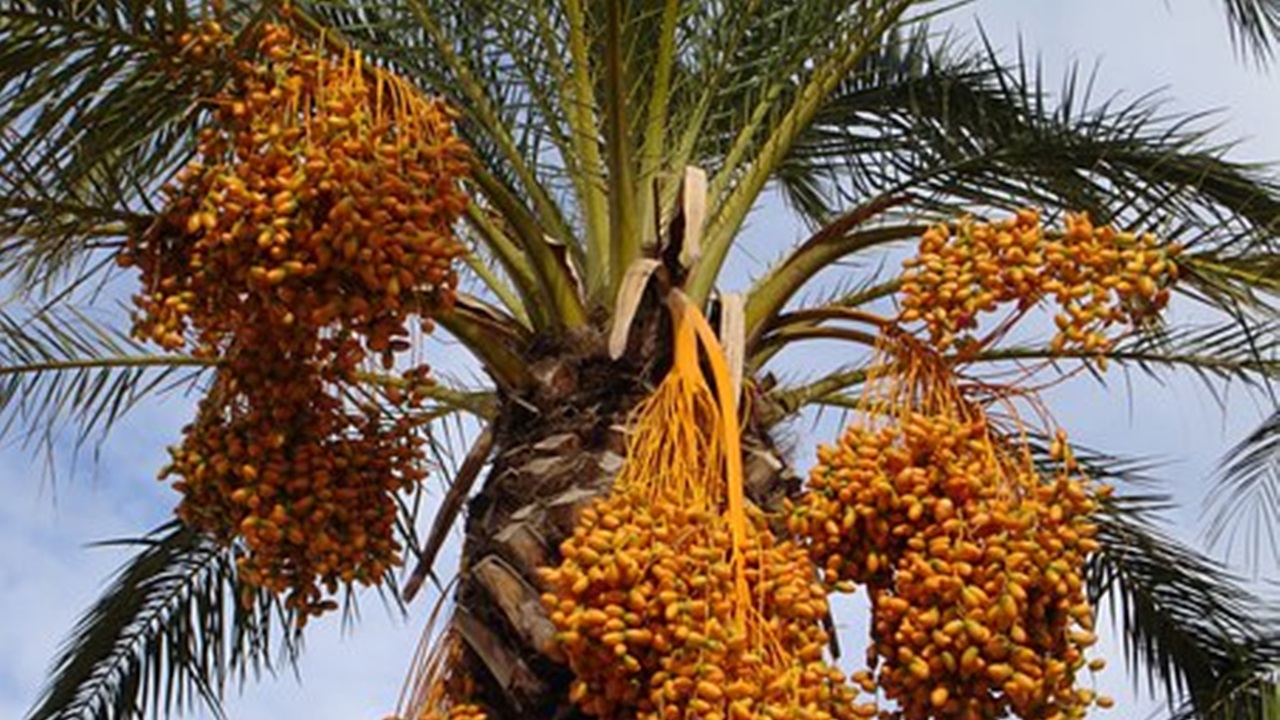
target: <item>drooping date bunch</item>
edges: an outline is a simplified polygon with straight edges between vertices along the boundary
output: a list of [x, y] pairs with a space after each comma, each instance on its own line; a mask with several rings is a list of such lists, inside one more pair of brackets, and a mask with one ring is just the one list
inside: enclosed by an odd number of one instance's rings
[[721, 393], [730, 386], [722, 349], [699, 311], [675, 295], [672, 303], [675, 340], [673, 366], [659, 386], [634, 412], [626, 459], [608, 496], [582, 512], [573, 535], [560, 546], [561, 564], [543, 571], [545, 605], [559, 633], [559, 645], [575, 675], [570, 697], [585, 713], [607, 720], [779, 719], [844, 720], [875, 713], [874, 705], [855, 705], [856, 689], [823, 656], [829, 638], [820, 621], [828, 614], [825, 593], [806, 551], [796, 543], [777, 539], [762, 516], [744, 498], [736, 399], [714, 392], [701, 367], [704, 358]]
[[549, 589], [543, 600], [560, 635], [560, 644], [576, 677], [570, 696], [589, 715], [606, 719], [673, 720], [692, 718], [842, 720], [866, 715], [874, 706], [856, 704], [857, 693], [840, 671], [823, 661], [829, 638], [821, 623], [828, 610], [825, 591], [805, 550], [793, 542], [776, 540], [759, 511], [750, 512], [745, 577], [750, 599], [745, 605], [736, 593], [731, 531], [714, 515], [672, 500], [654, 502], [646, 497], [621, 493], [600, 501], [583, 513], [573, 536], [562, 545], [563, 564], [543, 572]]
[[[789, 516], [789, 529], [804, 539], [831, 589], [867, 588], [872, 608], [870, 670], [855, 677], [866, 690], [877, 689], [897, 705], [881, 717], [915, 720], [934, 718], [973, 720], [1014, 715], [1024, 718], [1080, 718], [1092, 705], [1110, 702], [1078, 684], [1082, 671], [1101, 669], [1101, 660], [1090, 663], [1084, 654], [1095, 641], [1093, 613], [1084, 589], [1085, 562], [1099, 547], [1093, 515], [1105, 490], [1080, 473], [1061, 432], [1052, 443], [1053, 469], [1036, 465], [1018, 433], [997, 428], [981, 406], [946, 381], [937, 356], [929, 356], [878, 393], [869, 393], [861, 419], [847, 428], [837, 445], [821, 448], [806, 491]], [[901, 388], [903, 375], [931, 388]], [[899, 352], [930, 352], [910, 343], [898, 347]], [[911, 359], [897, 358], [907, 368]]]
[[1085, 214], [1068, 214], [1063, 232], [1046, 232], [1036, 211], [1025, 210], [999, 223], [983, 223], [965, 219], [953, 226], [937, 225], [922, 235], [916, 255], [906, 260], [901, 289], [901, 321], [923, 323], [932, 342], [943, 349], [971, 342], [981, 314], [996, 312], [1001, 305], [1014, 304], [1020, 312], [1047, 300], [1058, 307], [1054, 317], [1057, 328], [1050, 347], [1056, 352], [1072, 349], [1091, 355], [1107, 351], [1115, 340], [1106, 333], [1112, 326], [1141, 324], [1155, 316], [1169, 301], [1168, 287], [1177, 277], [1177, 245], [1160, 245], [1152, 235], [1119, 232], [1109, 226], [1096, 227]]
[[331, 394], [321, 370], [309, 363], [280, 363], [279, 358], [246, 349], [236, 354], [200, 404], [195, 421], [183, 429], [183, 442], [170, 450], [171, 462], [161, 477], [175, 477], [174, 487], [183, 495], [176, 512], [185, 523], [223, 542], [241, 541], [248, 550], [237, 559], [240, 581], [286, 595], [286, 603], [304, 618], [337, 607], [331, 598], [344, 584], [380, 584], [385, 573], [400, 563], [400, 544], [394, 539], [395, 493], [409, 490], [426, 478], [420, 438], [405, 415], [393, 416], [370, 404], [359, 406], [343, 402]]
[[339, 328], [361, 339], [367, 351], [381, 355], [389, 366], [393, 351], [405, 349], [409, 314], [425, 316], [451, 306], [456, 278], [451, 263], [465, 251], [451, 229], [468, 202], [457, 181], [467, 171], [467, 146], [452, 133], [452, 114], [441, 102], [426, 99], [394, 75], [364, 65], [356, 53], [334, 60], [299, 38], [285, 24], [260, 27], [254, 53], [237, 59], [232, 35], [207, 22], [195, 36], [180, 39], [184, 53], [222, 54], [232, 68], [230, 81], [209, 102], [213, 114], [200, 136], [197, 158], [179, 173], [161, 218], [146, 232], [134, 236], [118, 259], [143, 271], [136, 333], [172, 350], [193, 344], [196, 353], [216, 354], [246, 326], [284, 330], [298, 326], [311, 333]]
[[[432, 317], [452, 307], [456, 277], [451, 263], [464, 251], [452, 228], [468, 202], [457, 182], [467, 169], [467, 147], [453, 134], [451, 111], [384, 70], [365, 65], [355, 52], [336, 57], [299, 36], [286, 24], [266, 24], [235, 36], [213, 20], [178, 38], [175, 66], [208, 86], [207, 113], [195, 157], [164, 190], [167, 204], [152, 226], [130, 238], [117, 261], [142, 273], [134, 333], [169, 350], [184, 349], [217, 362], [216, 378], [165, 472], [183, 496], [177, 512], [184, 521], [220, 540], [247, 546], [239, 568], [242, 581], [283, 593], [302, 620], [336, 605], [329, 597], [347, 583], [379, 583], [386, 571], [400, 562], [400, 548], [393, 536], [396, 492], [412, 488], [424, 475], [425, 460], [411, 413], [430, 381], [422, 364], [394, 376], [398, 353], [409, 349], [413, 319], [429, 331]], [[359, 375], [378, 359], [388, 391], [379, 403], [370, 402]]]

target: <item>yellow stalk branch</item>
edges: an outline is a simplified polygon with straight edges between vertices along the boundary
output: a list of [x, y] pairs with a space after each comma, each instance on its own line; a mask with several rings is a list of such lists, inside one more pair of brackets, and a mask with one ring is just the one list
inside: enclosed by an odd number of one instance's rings
[[[687, 315], [687, 322], [692, 324], [705, 351], [715, 384], [722, 424], [725, 479], [728, 499], [728, 520], [732, 535], [734, 558], [735, 582], [741, 594], [749, 596], [745, 573], [746, 531], [745, 486], [742, 466], [741, 437], [736, 398], [733, 392], [734, 386], [724, 352], [714, 332], [700, 311], [679, 292], [675, 290], [671, 295], [673, 303], [680, 306], [678, 311]], [[745, 606], [740, 611], [745, 612]]]

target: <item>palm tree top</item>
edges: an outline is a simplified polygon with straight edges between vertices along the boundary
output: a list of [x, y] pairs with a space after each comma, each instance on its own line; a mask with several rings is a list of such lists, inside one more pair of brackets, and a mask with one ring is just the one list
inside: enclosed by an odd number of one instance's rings
[[[818, 339], [847, 341], [853, 359], [870, 357], [876, 318], [902, 288], [894, 274], [815, 293], [823, 270], [915, 241], [929, 226], [967, 214], [996, 218], [1033, 206], [1055, 219], [1070, 210], [1179, 245], [1177, 297], [1206, 306], [1207, 325], [1146, 328], [1105, 349], [1111, 365], [1159, 373], [1179, 370], [1264, 388], [1276, 374], [1275, 306], [1280, 185], [1272, 169], [1234, 160], [1200, 116], [1167, 114], [1152, 98], [1094, 103], [1076, 75], [1052, 95], [1027, 59], [932, 31], [951, 3], [900, 0], [709, 3], [536, 0], [518, 5], [457, 0], [404, 2], [188, 3], [184, 2], [6, 3], [0, 18], [0, 276], [17, 288], [17, 300], [0, 306], [0, 427], [49, 440], [65, 421], [96, 438], [147, 391], [186, 381], [206, 383], [226, 362], [215, 354], [165, 353], [130, 336], [124, 314], [81, 309], [74, 301], [84, 288], [123, 282], [111, 259], [164, 215], [161, 188], [187, 163], [217, 109], [209, 102], [234, 74], [226, 62], [172, 63], [182, 35], [215, 18], [246, 53], [265, 22], [282, 22], [333, 57], [354, 57], [419, 93], [446, 101], [472, 156], [458, 238], [468, 247], [457, 303], [434, 319], [480, 361], [489, 381], [471, 389], [444, 381], [425, 389], [421, 417], [432, 423], [467, 414], [487, 423], [515, 404], [547, 403], [541, 361], [570, 347], [604, 358], [611, 340], [624, 365], [642, 338], [646, 281], [675, 283], [722, 325], [740, 327], [739, 369], [759, 401], [761, 423], [774, 424], [809, 406], [850, 406], [868, 375], [860, 362], [798, 382], [768, 382], [777, 355]], [[216, 707], [222, 678], [267, 660], [259, 640], [280, 637], [291, 658], [296, 636], [272, 622], [289, 613], [265, 594], [240, 607], [233, 559], [176, 526], [159, 529], [77, 629], [33, 717], [120, 716], [140, 697], [200, 697]], [[1253, 602], [1216, 564], [1165, 537], [1150, 524], [1152, 502], [1135, 498], [1112, 506], [1092, 588], [1119, 603], [1128, 650], [1168, 691], [1208, 718], [1237, 685], [1251, 698], [1259, 673], [1279, 652], [1253, 616]], [[736, 295], [716, 288], [750, 215], [773, 189], [811, 233]], [[1280, 11], [1272, 0], [1228, 0], [1224, 5], [1238, 49], [1261, 62], [1271, 60]], [[980, 373], [1047, 359], [1097, 369], [1090, 350], [1064, 355], [1041, 340], [987, 346], [966, 359]], [[1234, 464], [1241, 498], [1255, 491], [1274, 434], [1263, 428]], [[393, 373], [367, 368], [358, 378], [370, 401], [388, 409], [413, 383]], [[182, 655], [181, 643], [206, 635], [178, 623], [192, 609], [232, 633], [197, 657]], [[1096, 456], [1098, 477], [1121, 473], [1119, 459]], [[132, 632], [143, 616], [157, 618], [154, 634]], [[637, 361], [627, 371], [638, 377], [652, 369]]]

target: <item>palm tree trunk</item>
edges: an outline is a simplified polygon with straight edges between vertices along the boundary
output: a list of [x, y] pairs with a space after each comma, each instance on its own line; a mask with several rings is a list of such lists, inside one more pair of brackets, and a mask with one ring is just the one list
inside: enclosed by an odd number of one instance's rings
[[[531, 398], [508, 402], [495, 425], [494, 463], [482, 489], [469, 504], [453, 627], [464, 642], [466, 668], [476, 686], [474, 701], [485, 707], [491, 720], [577, 717], [581, 715], [566, 699], [572, 676], [560, 659], [553, 626], [543, 608], [537, 568], [560, 563], [559, 544], [572, 533], [580, 511], [607, 492], [624, 461], [627, 413], [644, 396], [644, 368], [633, 366], [623, 373], [600, 352], [586, 357], [556, 357], [533, 366], [542, 386]], [[776, 507], [780, 499], [800, 486], [777, 456], [765, 434], [748, 426], [743, 439], [748, 492], [759, 505]], [[642, 336], [665, 337], [652, 321]], [[631, 357], [652, 357], [652, 352], [639, 352]]]

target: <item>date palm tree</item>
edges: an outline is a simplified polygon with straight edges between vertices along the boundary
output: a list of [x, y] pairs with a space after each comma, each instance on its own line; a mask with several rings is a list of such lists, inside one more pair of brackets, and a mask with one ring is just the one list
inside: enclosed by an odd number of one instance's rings
[[[1074, 76], [1052, 96], [1023, 57], [1007, 58], [981, 41], [931, 30], [953, 4], [922, 0], [644, 1], [639, 0], [294, 2], [287, 21], [317, 44], [352, 51], [450, 103], [473, 157], [460, 231], [469, 251], [457, 304], [435, 319], [483, 368], [486, 384], [468, 388], [439, 379], [417, 419], [426, 430], [465, 416], [478, 428], [439, 506], [404, 497], [399, 527], [410, 550], [407, 591], [429, 572], [448, 530], [464, 516], [465, 541], [451, 622], [490, 717], [569, 717], [568, 671], [552, 658], [535, 569], [553, 563], [577, 505], [605, 491], [623, 456], [620, 426], [657, 378], [670, 349], [654, 287], [676, 283], [725, 328], [737, 323], [743, 383], [753, 408], [743, 438], [748, 488], [756, 499], [790, 493], [796, 483], [775, 437], [780, 425], [809, 408], [855, 405], [875, 338], [857, 324], [897, 291], [894, 273], [867, 270], [937, 222], [1033, 206], [1051, 215], [1071, 210], [1123, 228], [1151, 229], [1184, 247], [1178, 293], [1205, 306], [1201, 324], [1146, 328], [1107, 350], [1109, 365], [1159, 375], [1182, 372], [1263, 389], [1277, 373], [1275, 300], [1280, 291], [1280, 180], [1267, 168], [1230, 161], [1195, 117], [1164, 116], [1146, 98], [1130, 104], [1094, 103]], [[16, 293], [0, 309], [0, 427], [50, 442], [70, 422], [81, 439], [97, 436], [148, 394], [209, 382], [221, 359], [156, 350], [129, 337], [126, 312], [103, 314], [80, 305], [95, 288], [111, 293], [133, 281], [110, 262], [129, 237], [148, 228], [161, 211], [158, 189], [192, 156], [197, 132], [209, 119], [206, 88], [224, 81], [218, 68], [174, 66], [171, 39], [216, 11], [204, 3], [170, 0], [75, 2], [0, 2], [0, 274]], [[238, 545], [218, 543], [174, 521], [138, 541], [138, 552], [73, 629], [29, 718], [123, 718], [204, 703], [217, 713], [226, 682], [296, 658], [302, 632], [281, 600], [237, 577]], [[1123, 485], [1102, 516], [1101, 550], [1088, 570], [1092, 600], [1114, 607], [1126, 656], [1163, 688], [1177, 717], [1278, 718], [1275, 679], [1280, 639], [1263, 618], [1263, 605], [1226, 568], [1160, 531], [1155, 520], [1168, 499], [1150, 487], [1127, 484], [1141, 469], [1118, 455], [1081, 453], [1094, 475]], [[736, 295], [716, 289], [750, 216], [765, 203], [784, 208], [809, 230], [808, 240], [769, 248], [781, 258]], [[1280, 29], [1280, 4], [1266, 0], [1231, 0], [1224, 5], [1240, 46], [1267, 61]], [[970, 367], [995, 371], [1050, 357], [1063, 375], [1098, 365], [1030, 337], [965, 358]], [[814, 341], [836, 342], [846, 362], [802, 381], [782, 381], [772, 372], [778, 357]], [[228, 31], [242, 36], [282, 14], [281, 6], [227, 1], [215, 12]], [[368, 399], [386, 401], [390, 381], [369, 374]], [[1241, 496], [1274, 514], [1275, 495]]]

